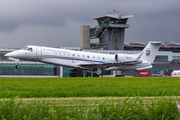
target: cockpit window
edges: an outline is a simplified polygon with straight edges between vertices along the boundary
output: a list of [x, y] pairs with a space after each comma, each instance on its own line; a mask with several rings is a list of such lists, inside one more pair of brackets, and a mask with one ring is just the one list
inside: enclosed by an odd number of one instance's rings
[[23, 50], [27, 50], [28, 48], [29, 47], [24, 47]]
[[33, 49], [32, 48], [28, 48], [28, 51], [33, 51]]

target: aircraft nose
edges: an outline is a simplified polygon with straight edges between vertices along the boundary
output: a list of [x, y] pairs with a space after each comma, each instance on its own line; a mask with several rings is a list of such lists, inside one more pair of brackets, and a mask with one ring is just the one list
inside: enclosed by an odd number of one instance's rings
[[12, 57], [16, 56], [17, 52], [18, 51], [14, 51], [9, 53], [8, 53], [3, 56], [9, 57]]
[[10, 57], [10, 53], [8, 53], [3, 56]]

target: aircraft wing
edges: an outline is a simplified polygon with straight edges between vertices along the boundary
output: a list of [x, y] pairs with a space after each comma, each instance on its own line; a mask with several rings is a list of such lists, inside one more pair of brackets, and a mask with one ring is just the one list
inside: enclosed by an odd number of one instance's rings
[[84, 67], [97, 68], [97, 67], [106, 68], [115, 66], [124, 65], [131, 65], [135, 64], [142, 63], [142, 60], [139, 59], [142, 57], [143, 52], [141, 52], [134, 61], [119, 62], [109, 63], [105, 63], [91, 64], [81, 64], [77, 65], [80, 67]]
[[77, 66], [81, 67], [85, 67], [96, 68], [98, 67], [103, 68], [107, 68], [113, 66], [113, 63], [103, 63], [101, 64], [80, 64]]
[[115, 63], [106, 63], [98, 64], [100, 63], [96, 64], [81, 64], [77, 65], [80, 67], [84, 67], [97, 68], [97, 67], [106, 68], [115, 66], [124, 65], [131, 65], [135, 64], [142, 63], [142, 61], [127, 61], [129, 62]]

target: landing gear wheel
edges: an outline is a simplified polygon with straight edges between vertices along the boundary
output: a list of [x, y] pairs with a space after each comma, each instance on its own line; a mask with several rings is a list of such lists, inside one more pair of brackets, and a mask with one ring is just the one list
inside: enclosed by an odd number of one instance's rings
[[86, 76], [85, 74], [85, 77], [91, 77], [90, 73], [89, 72]]
[[18, 69], [21, 67], [18, 65], [16, 65], [15, 68]]
[[91, 77], [90, 73], [89, 73], [85, 71], [85, 77]]
[[99, 74], [98, 77], [103, 77], [103, 75], [101, 74]]

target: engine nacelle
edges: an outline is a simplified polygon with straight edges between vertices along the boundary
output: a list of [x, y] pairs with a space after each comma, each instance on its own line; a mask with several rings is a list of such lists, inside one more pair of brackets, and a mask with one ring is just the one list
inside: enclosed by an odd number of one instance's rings
[[124, 54], [116, 54], [115, 57], [115, 62], [118, 63], [128, 62], [132, 61], [136, 61], [137, 57], [138, 56]]

